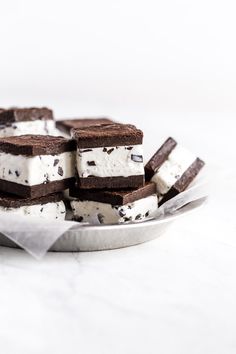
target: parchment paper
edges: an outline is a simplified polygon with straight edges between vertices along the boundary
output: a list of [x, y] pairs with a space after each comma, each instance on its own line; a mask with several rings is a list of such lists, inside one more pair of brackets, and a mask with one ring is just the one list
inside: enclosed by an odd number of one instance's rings
[[[54, 243], [67, 231], [72, 228], [77, 229], [83, 227], [83, 225], [73, 221], [54, 221], [30, 217], [14, 217], [11, 215], [2, 214], [0, 216], [0, 232], [25, 250], [34, 257], [38, 259], [42, 258]], [[153, 216], [155, 218], [163, 218], [167, 215], [173, 214], [177, 210], [189, 202], [202, 198], [207, 197], [211, 188], [211, 184], [206, 177], [206, 174], [201, 174], [193, 186], [192, 185], [189, 189], [173, 198], [162, 205]]]

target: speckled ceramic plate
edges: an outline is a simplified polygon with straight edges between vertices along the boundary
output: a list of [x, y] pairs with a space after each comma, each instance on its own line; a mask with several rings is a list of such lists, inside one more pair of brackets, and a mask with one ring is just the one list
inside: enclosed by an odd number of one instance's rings
[[[191, 202], [177, 211], [172, 215], [166, 216], [161, 219], [155, 219], [137, 223], [121, 225], [114, 225], [84, 226], [78, 229], [72, 229], [59, 238], [51, 248], [50, 251], [66, 252], [85, 251], [96, 251], [113, 249], [126, 247], [146, 242], [155, 239], [161, 235], [175, 219], [186, 215], [190, 212], [195, 211], [205, 203], [205, 197], [196, 201]], [[0, 246], [17, 247], [14, 243], [4, 236], [5, 235], [0, 234]]]

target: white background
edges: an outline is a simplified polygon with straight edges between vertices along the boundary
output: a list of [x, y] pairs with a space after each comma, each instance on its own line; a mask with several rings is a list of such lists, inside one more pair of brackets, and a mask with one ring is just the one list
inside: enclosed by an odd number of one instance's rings
[[106, 114], [127, 119], [127, 113], [138, 112], [147, 119], [149, 110], [159, 112], [236, 112], [236, 53], [235, 40], [236, 28], [234, 0], [168, 0], [164, 1], [154, 0], [98, 0], [42, 0], [38, 1], [26, 0], [0, 0], [0, 106], [17, 105], [48, 105], [54, 108], [57, 116], [74, 115], [95, 115]]
[[40, 263], [21, 251], [0, 247], [0, 354], [114, 354], [236, 354], [235, 330], [236, 326], [236, 265], [235, 178], [236, 51], [235, 44], [236, 25], [234, 1], [190, 0], [140, 1], [136, 0], [32, 1], [0, 0], [0, 106], [18, 105], [22, 106], [47, 105], [54, 108], [57, 117], [92, 115], [108, 115], [122, 121], [133, 122], [144, 130], [146, 158], [157, 149], [167, 136], [171, 135], [194, 151], [215, 169], [213, 194], [206, 208], [175, 222], [163, 236], [150, 243], [121, 250], [88, 253], [48, 254]]

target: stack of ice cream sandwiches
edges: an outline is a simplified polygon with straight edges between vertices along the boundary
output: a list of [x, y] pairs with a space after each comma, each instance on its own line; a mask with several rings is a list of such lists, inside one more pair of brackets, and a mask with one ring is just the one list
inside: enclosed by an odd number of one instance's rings
[[76, 161], [76, 183], [74, 187], [70, 189], [70, 197], [76, 198], [71, 202], [74, 218], [79, 221], [94, 223], [98, 221], [103, 224], [128, 222], [138, 220], [142, 220], [154, 212], [157, 208], [157, 197], [154, 182], [149, 182], [145, 183], [143, 157], [143, 132], [132, 125], [115, 123], [103, 125], [95, 125], [72, 130], [72, 135], [77, 144]]
[[66, 207], [64, 191], [69, 189], [69, 197], [74, 220], [81, 223], [98, 224], [126, 223], [143, 220], [152, 215], [161, 204], [186, 189], [200, 171], [205, 163], [183, 148], [173, 139], [169, 138], [153, 156], [145, 166], [143, 155], [143, 132], [132, 125], [117, 123], [107, 118], [90, 119], [89, 118], [59, 121], [55, 129], [52, 111], [46, 108], [14, 109], [0, 111], [0, 213], [13, 213], [19, 215], [33, 216], [55, 220], [64, 220], [66, 215]]
[[8, 213], [19, 215], [33, 216], [55, 220], [65, 220], [66, 210], [63, 193], [64, 189], [69, 188], [74, 182], [74, 169], [75, 143], [71, 140], [64, 139], [56, 128], [52, 110], [44, 107], [42, 108], [20, 108], [0, 109], [0, 213]]

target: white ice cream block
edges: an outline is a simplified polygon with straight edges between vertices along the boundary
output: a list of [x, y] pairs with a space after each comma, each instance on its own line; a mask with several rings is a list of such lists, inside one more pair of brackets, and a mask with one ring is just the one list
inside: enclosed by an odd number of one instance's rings
[[26, 155], [13, 155], [8, 153], [0, 152], [0, 179], [28, 186], [32, 186], [41, 184], [65, 179], [73, 177], [75, 173], [74, 168], [75, 155], [74, 152], [65, 152], [60, 154], [52, 155], [24, 156]]
[[30, 121], [16, 122], [9, 126], [0, 125], [0, 137], [4, 137], [17, 136], [30, 134], [37, 135], [48, 135], [59, 136], [61, 135], [59, 131], [55, 128], [55, 122], [52, 120], [36, 120], [34, 121]]
[[59, 219], [60, 220], [64, 220], [65, 218], [66, 211], [64, 203], [61, 201], [62, 202], [53, 203], [49, 203], [42, 205], [41, 204], [29, 206], [24, 206], [17, 208], [5, 208], [0, 206], [0, 214], [2, 213], [13, 214], [17, 216], [28, 216], [37, 217], [45, 219], [55, 220]]
[[130, 145], [128, 146], [118, 146], [114, 147], [110, 146], [94, 148], [84, 149], [77, 149], [77, 169], [79, 177], [83, 177], [83, 178], [91, 176], [102, 177], [112, 177], [121, 176], [126, 177], [131, 176], [144, 175], [143, 156], [143, 149], [142, 145]]
[[87, 222], [90, 224], [111, 224], [120, 223], [131, 222], [139, 220], [143, 220], [153, 213], [157, 208], [157, 197], [155, 193], [153, 195], [136, 201], [125, 205], [117, 206], [113, 206], [109, 204], [97, 202], [89, 201], [81, 201], [77, 200], [71, 201], [71, 205], [75, 221], [76, 220], [82, 222]]

